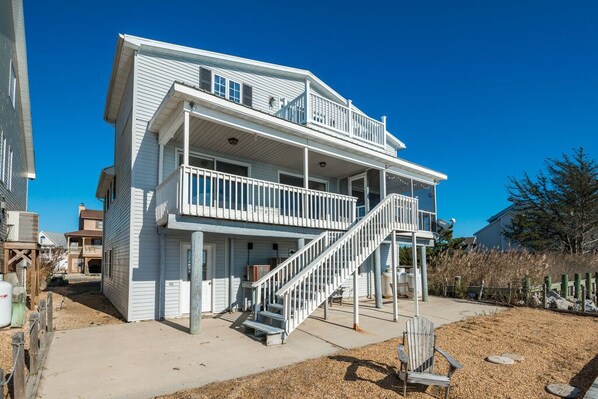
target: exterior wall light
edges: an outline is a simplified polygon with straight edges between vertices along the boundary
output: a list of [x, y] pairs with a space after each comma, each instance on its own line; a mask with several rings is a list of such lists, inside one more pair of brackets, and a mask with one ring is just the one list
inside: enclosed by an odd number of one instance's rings
[[325, 168], [327, 164], [325, 163], [327, 162], [322, 161], [318, 163], [320, 164], [318, 165], [322, 168]]

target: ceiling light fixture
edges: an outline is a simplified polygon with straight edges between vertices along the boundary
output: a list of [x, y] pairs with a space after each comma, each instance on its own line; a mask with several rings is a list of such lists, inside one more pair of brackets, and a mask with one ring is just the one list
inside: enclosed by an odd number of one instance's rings
[[325, 168], [327, 164], [326, 163], [325, 161], [321, 161], [320, 163], [319, 161], [319, 165], [321, 168]]
[[238, 139], [234, 137], [230, 137], [232, 138], [228, 138], [228, 143], [231, 145], [237, 145], [238, 143]]

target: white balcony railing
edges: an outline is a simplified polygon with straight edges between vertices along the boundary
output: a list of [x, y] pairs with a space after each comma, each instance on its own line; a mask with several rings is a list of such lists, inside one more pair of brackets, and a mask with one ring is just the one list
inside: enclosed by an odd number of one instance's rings
[[181, 166], [156, 188], [156, 217], [159, 222], [168, 214], [176, 214], [252, 222], [337, 230], [347, 229], [354, 221], [356, 216], [356, 198], [338, 194], [307, 189], [188, 166]]
[[346, 106], [325, 98], [310, 91], [302, 94], [281, 108], [276, 114], [279, 117], [298, 124], [311, 124], [321, 126], [334, 132], [356, 140], [380, 147], [385, 149], [385, 135], [386, 129], [384, 121], [378, 121], [371, 118], [354, 108], [350, 102]]

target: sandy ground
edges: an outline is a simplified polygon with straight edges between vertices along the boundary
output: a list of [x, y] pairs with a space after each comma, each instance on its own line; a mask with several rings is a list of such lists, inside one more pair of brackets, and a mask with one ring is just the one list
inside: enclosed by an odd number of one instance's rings
[[[100, 286], [99, 281], [96, 279], [91, 281], [85, 280], [58, 287], [48, 287], [53, 292], [54, 310], [54, 329], [59, 330], [64, 330], [108, 324], [123, 323], [122, 318], [105, 296], [99, 292]], [[12, 346], [12, 336], [17, 332], [21, 331], [25, 332], [25, 349], [29, 348], [28, 320], [23, 328], [7, 328], [0, 330], [0, 366], [7, 375], [12, 368], [13, 363]], [[40, 295], [41, 299], [47, 297], [45, 292]], [[29, 310], [25, 319], [29, 319]]]
[[[524, 308], [515, 308], [495, 314], [470, 318], [437, 329], [437, 344], [462, 362], [465, 367], [454, 375], [450, 398], [556, 398], [544, 391], [547, 384], [557, 382], [570, 383], [585, 392], [598, 375], [598, 318], [577, 316]], [[304, 362], [272, 371], [243, 378], [213, 384], [160, 397], [162, 399], [233, 398], [351, 398], [355, 397], [400, 398], [401, 384], [395, 374], [399, 364], [396, 353], [397, 339], [357, 349], [344, 351], [335, 355]], [[416, 399], [443, 398], [444, 392], [435, 387], [410, 386], [407, 398]], [[525, 357], [524, 361], [510, 366], [502, 366], [485, 362], [488, 355], [499, 355], [506, 352], [517, 353]], [[438, 361], [436, 372], [446, 371], [446, 363]], [[239, 361], [248, 361], [240, 356]]]

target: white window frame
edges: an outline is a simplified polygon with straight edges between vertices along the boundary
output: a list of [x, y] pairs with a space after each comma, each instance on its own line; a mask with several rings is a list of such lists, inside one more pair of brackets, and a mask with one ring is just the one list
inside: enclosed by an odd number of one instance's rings
[[[240, 166], [247, 167], [248, 171], [248, 177], [251, 178], [252, 174], [252, 164], [244, 162], [223, 157], [219, 156], [210, 155], [203, 153], [195, 151], [190, 151], [189, 155], [194, 157], [201, 158], [208, 160], [211, 160], [215, 162], [214, 166], [216, 167], [217, 162], [220, 161], [233, 164]], [[184, 149], [176, 147], [175, 152], [174, 163], [177, 168], [178, 166], [178, 157], [184, 153]]]
[[2, 157], [1, 155], [2, 161], [0, 167], [0, 177], [2, 182], [5, 183], [6, 181], [6, 169], [7, 159], [6, 155], [7, 151], [7, 141], [6, 136], [4, 136], [2, 142]]
[[[305, 177], [301, 174], [294, 172], [290, 172], [283, 170], [278, 170], [278, 183], [281, 184], [281, 174], [302, 178], [304, 178]], [[330, 192], [329, 189], [329, 184], [330, 182], [324, 179], [319, 178], [311, 176], [308, 176], [308, 181], [310, 180], [316, 182], [325, 184], [326, 188], [326, 192]]]
[[8, 170], [8, 190], [11, 191], [12, 189], [13, 166], [13, 152], [9, 145], [9, 156], [8, 163], [9, 161]]
[[[219, 97], [227, 99], [228, 83], [228, 79], [220, 75], [214, 74], [213, 85], [213, 94]], [[217, 78], [225, 80], [224, 81], [224, 93], [225, 94], [221, 95], [216, 92], [216, 80]]]
[[[238, 104], [241, 104], [242, 98], [242, 84], [233, 80], [229, 79], [228, 84], [228, 100]], [[238, 101], [234, 100], [231, 95], [232, 84], [234, 84], [238, 85], [238, 92], [239, 94]]]
[[17, 77], [16, 73], [12, 59], [10, 60], [9, 71], [9, 93], [8, 93], [13, 109], [16, 108], [16, 97]]

